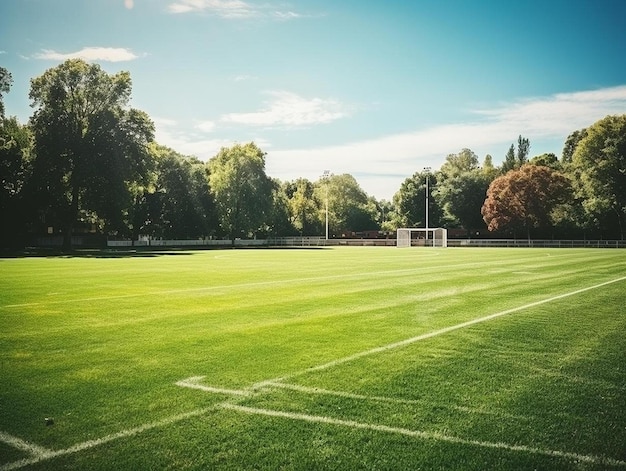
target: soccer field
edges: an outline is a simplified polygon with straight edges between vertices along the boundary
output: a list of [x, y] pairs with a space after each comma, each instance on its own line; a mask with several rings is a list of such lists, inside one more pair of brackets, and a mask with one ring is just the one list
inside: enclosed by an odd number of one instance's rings
[[263, 249], [80, 254], [76, 256], [0, 258], [0, 470], [291, 469], [599, 470], [626, 469], [626, 251], [614, 249], [339, 248], [267, 250]]

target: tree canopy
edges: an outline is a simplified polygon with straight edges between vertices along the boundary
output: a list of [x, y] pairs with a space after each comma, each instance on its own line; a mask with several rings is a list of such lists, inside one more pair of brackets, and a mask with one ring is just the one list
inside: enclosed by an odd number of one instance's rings
[[192, 156], [186, 156], [154, 142], [154, 125], [147, 114], [129, 106], [132, 88], [129, 72], [107, 73], [97, 65], [74, 59], [63, 62], [31, 80], [30, 97], [35, 111], [27, 124], [20, 124], [16, 118], [5, 116], [3, 96], [10, 90], [13, 79], [8, 71], [0, 66], [0, 211], [9, 224], [2, 227], [0, 244], [4, 246], [48, 236], [58, 244], [60, 234], [68, 248], [74, 234], [92, 233], [118, 237], [171, 239], [215, 237], [241, 238], [324, 234], [327, 204], [331, 237], [360, 237], [361, 231], [393, 231], [399, 227], [425, 227], [427, 210], [429, 227], [457, 228], [456, 234], [479, 235], [487, 228], [500, 236], [525, 232], [526, 236], [624, 238], [626, 226], [626, 115], [610, 116], [568, 135], [560, 159], [551, 152], [529, 158], [530, 140], [519, 135], [498, 166], [488, 153], [479, 166], [479, 157], [469, 148], [447, 155], [439, 170], [418, 171], [403, 181], [391, 202], [369, 196], [350, 173], [331, 175], [313, 182], [303, 178], [282, 182], [265, 174], [265, 153], [252, 142], [224, 148], [206, 163]]
[[224, 148], [208, 162], [209, 174], [209, 184], [216, 203], [219, 217], [223, 228], [229, 236], [234, 245], [235, 238], [253, 235], [261, 229], [265, 216], [270, 208], [272, 185], [265, 172], [265, 153], [253, 143], [243, 145], [237, 144], [230, 148]]
[[489, 230], [509, 230], [513, 232], [522, 228], [530, 239], [532, 228], [544, 227], [551, 224], [552, 212], [558, 204], [567, 200], [570, 188], [570, 181], [561, 174], [548, 167], [526, 164], [518, 170], [512, 170], [494, 180], [490, 185], [487, 191], [487, 196], [481, 211]]
[[619, 116], [608, 116], [578, 134], [579, 139], [573, 152], [571, 165], [575, 176], [575, 186], [577, 195], [583, 203], [583, 207], [588, 218], [595, 224], [614, 236], [624, 239], [626, 228], [626, 115]]
[[125, 71], [111, 76], [95, 64], [89, 64], [77, 58], [65, 62], [31, 81], [30, 97], [36, 110], [31, 120], [35, 141], [34, 177], [42, 197], [49, 202], [49, 210], [64, 228], [64, 246], [70, 247], [72, 232], [80, 212], [92, 214], [114, 229], [123, 230], [126, 211], [132, 200], [132, 183], [144, 179], [151, 164], [146, 145], [153, 140], [154, 124], [144, 112], [127, 107], [131, 92], [130, 75]]

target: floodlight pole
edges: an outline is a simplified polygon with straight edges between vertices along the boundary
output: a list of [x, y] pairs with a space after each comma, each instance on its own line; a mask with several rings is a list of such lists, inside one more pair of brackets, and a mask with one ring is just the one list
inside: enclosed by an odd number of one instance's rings
[[330, 170], [325, 170], [321, 178], [325, 181], [325, 237], [327, 241], [329, 238], [329, 218], [328, 195], [328, 179], [330, 175]]
[[429, 176], [431, 171], [431, 167], [424, 167], [424, 171], [426, 172], [426, 180], [425, 203], [425, 229], [426, 227], [425, 236], [425, 240], [428, 241], [429, 218]]

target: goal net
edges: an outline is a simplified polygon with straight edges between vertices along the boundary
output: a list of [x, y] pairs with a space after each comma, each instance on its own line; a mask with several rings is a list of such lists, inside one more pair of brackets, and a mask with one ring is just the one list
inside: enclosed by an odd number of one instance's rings
[[447, 229], [443, 228], [397, 228], [397, 247], [425, 246], [436, 247], [447, 247]]

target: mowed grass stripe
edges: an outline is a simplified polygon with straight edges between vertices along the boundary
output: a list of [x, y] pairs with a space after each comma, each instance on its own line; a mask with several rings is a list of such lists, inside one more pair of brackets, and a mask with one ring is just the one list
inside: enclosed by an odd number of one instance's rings
[[441, 433], [416, 430], [362, 422], [351, 420], [344, 420], [331, 417], [288, 412], [277, 410], [249, 407], [226, 402], [221, 404], [222, 408], [248, 414], [257, 415], [316, 423], [327, 425], [339, 426], [348, 428], [403, 435], [417, 439], [447, 442], [452, 444], [495, 449], [561, 458], [570, 461], [622, 467], [626, 466], [626, 461], [618, 460], [601, 456], [585, 455], [577, 453], [531, 447], [523, 445], [514, 445], [501, 442], [489, 442], [467, 439]]
[[444, 334], [469, 327], [477, 324], [490, 321], [499, 317], [522, 311], [573, 296], [579, 295], [588, 291], [598, 289], [608, 285], [622, 282], [626, 280], [625, 276], [598, 284], [531, 303], [495, 313], [458, 324], [399, 341], [391, 344], [378, 347], [326, 363], [312, 367], [305, 371], [295, 373], [279, 378], [269, 380], [270, 383], [287, 380], [305, 373], [314, 372], [331, 368], [346, 363], [354, 361], [366, 356], [374, 355], [395, 349], [404, 347], [420, 341], [426, 340]]
[[[347, 283], [363, 279], [389, 276], [416, 275], [432, 272], [442, 274], [471, 270], [476, 274], [488, 262], [490, 271], [500, 272], [497, 267], [503, 266], [506, 272], [513, 272], [512, 263], [520, 269], [538, 269], [557, 266], [560, 262], [571, 265], [574, 261], [570, 258], [548, 253], [528, 253], [518, 252], [515, 257], [500, 257], [492, 261], [487, 257], [480, 257], [480, 261], [466, 261], [459, 263], [456, 258], [445, 252], [410, 254], [411, 250], [397, 256], [394, 248], [377, 248], [362, 254], [362, 259], [345, 256], [336, 250], [319, 251], [320, 266], [284, 266], [284, 262], [275, 262], [265, 254], [247, 254], [248, 258], [261, 257], [257, 263], [248, 261], [243, 254], [229, 255], [213, 266], [210, 253], [192, 252], [185, 257], [196, 257], [201, 260], [185, 269], [185, 264], [176, 264], [170, 269], [170, 263], [159, 263], [164, 256], [155, 259], [141, 260], [145, 263], [139, 266], [136, 259], [88, 260], [61, 259], [57, 261], [57, 273], [50, 267], [40, 272], [30, 260], [25, 265], [27, 275], [21, 281], [19, 275], [13, 275], [8, 283], [18, 282], [19, 288], [30, 290], [38, 299], [19, 304], [1, 304], [1, 308], [8, 308], [41, 304], [78, 303], [178, 294], [187, 295], [195, 292], [229, 290], [259, 290], [269, 286], [296, 283], [305, 284], [343, 281]], [[257, 270], [256, 266], [264, 262], [276, 266], [276, 270]], [[384, 266], [399, 260], [404, 267], [384, 270]], [[72, 297], [73, 292], [83, 293], [91, 288], [97, 295]], [[6, 266], [18, 264], [21, 260], [0, 260]], [[279, 261], [294, 252], [277, 254]], [[99, 263], [106, 263], [111, 267], [103, 270]], [[490, 256], [489, 249], [481, 249]], [[103, 295], [108, 288], [112, 293]], [[271, 250], [271, 255], [278, 253]]]
[[[1, 309], [0, 356], [2, 363], [0, 401], [12, 407], [0, 409], [0, 430], [47, 448], [59, 449], [155, 421], [201, 406], [207, 397], [173, 386], [176, 381], [193, 375], [207, 375], [216, 387], [236, 390], [263, 380], [276, 377], [461, 322], [615, 278], [624, 272], [624, 257], [619, 251], [465, 250], [373, 249], [302, 251], [223, 251], [228, 260], [216, 260], [213, 252], [195, 252], [182, 256], [96, 260], [90, 259], [0, 260], [0, 305], [45, 301], [38, 305]], [[136, 293], [140, 296], [87, 302], [80, 299]], [[50, 415], [57, 419], [54, 428], [41, 427], [42, 417]], [[616, 367], [613, 377], [602, 372], [597, 385], [621, 377]], [[605, 356], [606, 365], [619, 364], [619, 352]], [[223, 286], [223, 291], [192, 291], [210, 286]], [[217, 435], [225, 431], [217, 419]], [[57, 298], [72, 302], [44, 303]], [[47, 266], [38, 272], [37, 261]]]

